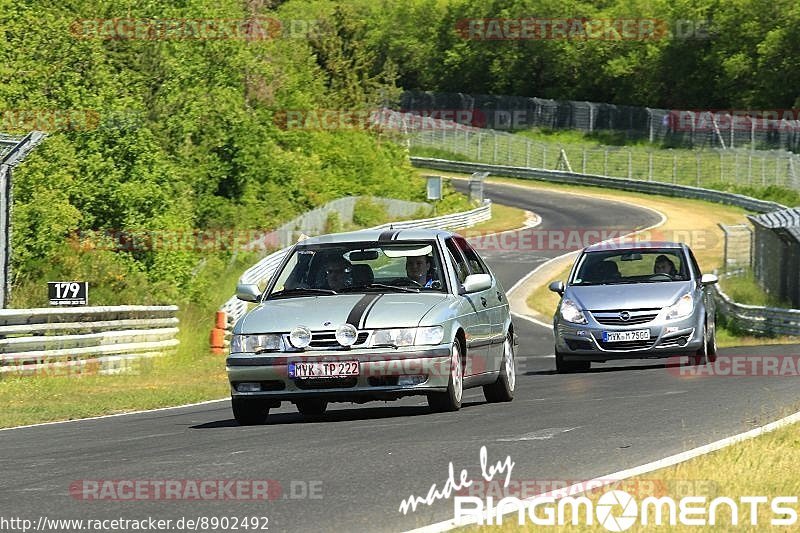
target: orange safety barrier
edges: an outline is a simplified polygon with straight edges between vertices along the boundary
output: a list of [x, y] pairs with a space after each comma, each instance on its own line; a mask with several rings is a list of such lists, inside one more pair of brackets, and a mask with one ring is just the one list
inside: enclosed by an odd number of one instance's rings
[[215, 318], [215, 326], [212, 330], [210, 336], [210, 344], [212, 353], [217, 354], [225, 354], [227, 351], [225, 344], [225, 335], [227, 327], [227, 313], [223, 311], [217, 311]]

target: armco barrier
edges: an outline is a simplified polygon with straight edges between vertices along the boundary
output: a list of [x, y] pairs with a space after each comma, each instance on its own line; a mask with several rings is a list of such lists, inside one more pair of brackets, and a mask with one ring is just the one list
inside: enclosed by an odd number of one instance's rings
[[178, 329], [177, 306], [110, 306], [106, 307], [86, 307], [19, 309], [0, 309], [0, 374], [43, 372], [84, 368], [88, 366], [97, 367], [100, 372], [114, 372], [130, 360], [161, 355], [178, 346]]
[[800, 309], [789, 309], [748, 305], [738, 303], [734, 301], [715, 284], [714, 293], [718, 313], [725, 317], [728, 322], [736, 329], [749, 332], [757, 335], [768, 336], [784, 335], [793, 336], [800, 336]]
[[659, 182], [654, 182], [561, 171], [445, 160], [432, 158], [412, 157], [411, 161], [414, 166], [437, 170], [463, 173], [488, 172], [492, 175], [525, 179], [533, 179], [559, 183], [595, 186], [670, 196], [697, 199], [738, 206], [754, 212], [763, 213], [787, 207], [780, 204], [733, 193], [683, 185]]
[[[549, 170], [444, 160], [440, 159], [411, 157], [414, 166], [437, 170], [463, 173], [488, 172], [493, 175], [583, 185], [589, 185], [670, 196], [698, 199], [737, 206], [752, 211], [763, 213], [786, 208], [780, 204], [737, 194], [682, 185], [651, 182]], [[755, 306], [736, 303], [727, 296], [718, 286], [714, 286], [718, 312], [740, 329], [760, 335], [800, 335], [800, 310]]]
[[[480, 207], [464, 212], [423, 219], [395, 222], [380, 225], [369, 229], [385, 229], [392, 228], [397, 229], [426, 228], [457, 229], [469, 227], [491, 218], [491, 202], [487, 200]], [[210, 342], [212, 350], [216, 353], [224, 353], [227, 346], [230, 333], [236, 321], [246, 313], [248, 303], [240, 300], [234, 295], [222, 305], [215, 319], [216, 324], [210, 335]], [[248, 269], [240, 278], [240, 283], [263, 283], [269, 279], [291, 247], [270, 254]]]

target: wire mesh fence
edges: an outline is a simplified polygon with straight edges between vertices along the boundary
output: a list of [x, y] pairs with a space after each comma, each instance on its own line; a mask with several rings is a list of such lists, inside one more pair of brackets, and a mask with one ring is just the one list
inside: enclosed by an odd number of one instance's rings
[[496, 95], [471, 95], [460, 93], [433, 93], [407, 90], [401, 97], [399, 104], [403, 111], [424, 114], [450, 112], [468, 118], [471, 125], [483, 128], [501, 130], [514, 130], [534, 128], [571, 129], [591, 133], [601, 131], [619, 132], [632, 139], [646, 139], [651, 142], [686, 148], [734, 148], [773, 149], [800, 152], [800, 110], [789, 109], [759, 110], [706, 109], [684, 110], [663, 109], [590, 102], [556, 100], [531, 97]]
[[696, 150], [655, 150], [610, 146], [591, 148], [575, 145], [540, 142], [520, 135], [468, 127], [442, 127], [441, 129], [425, 128], [409, 133], [408, 140], [409, 148], [425, 155], [435, 156], [437, 152], [452, 154], [471, 161], [533, 168], [566, 170], [579, 173], [714, 188], [730, 183], [738, 185], [759, 187], [778, 186], [793, 189], [800, 189], [800, 163], [798, 155], [782, 151], [725, 150], [718, 149]]

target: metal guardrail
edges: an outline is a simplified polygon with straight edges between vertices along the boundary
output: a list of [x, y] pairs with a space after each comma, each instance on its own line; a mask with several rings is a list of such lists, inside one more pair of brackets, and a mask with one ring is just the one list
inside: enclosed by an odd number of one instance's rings
[[717, 311], [724, 316], [729, 323], [736, 329], [749, 332], [757, 335], [770, 336], [782, 335], [793, 336], [800, 336], [800, 309], [789, 309], [748, 305], [735, 302], [716, 285], [714, 285], [714, 295], [717, 306]]
[[738, 194], [683, 185], [604, 176], [561, 171], [512, 166], [444, 160], [432, 158], [412, 157], [411, 161], [414, 166], [446, 171], [464, 173], [489, 172], [493, 175], [526, 179], [533, 179], [561, 183], [596, 186], [677, 197], [691, 198], [738, 206], [751, 211], [762, 213], [785, 208], [783, 205]]
[[91, 367], [102, 373], [111, 373], [121, 370], [130, 360], [162, 355], [178, 346], [178, 329], [177, 306], [100, 306], [88, 307], [21, 309], [0, 309], [0, 374], [15, 373], [21, 374]]
[[[387, 229], [391, 227], [395, 229], [425, 228], [458, 229], [472, 226], [491, 218], [491, 201], [485, 201], [483, 205], [469, 211], [430, 218], [388, 223], [376, 226], [368, 229]], [[288, 247], [267, 256], [245, 271], [240, 278], [240, 283], [252, 283], [259, 284], [270, 278], [290, 249]], [[227, 331], [231, 329], [237, 320], [246, 313], [248, 304], [240, 300], [234, 295], [220, 307], [219, 311], [224, 312], [226, 316]]]

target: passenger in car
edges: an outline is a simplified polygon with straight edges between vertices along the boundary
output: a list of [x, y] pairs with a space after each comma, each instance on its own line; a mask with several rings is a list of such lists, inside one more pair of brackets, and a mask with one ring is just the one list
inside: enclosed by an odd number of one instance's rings
[[657, 256], [654, 262], [653, 270], [654, 274], [667, 274], [673, 276], [677, 274], [677, 271], [673, 262], [666, 255], [662, 254]]

